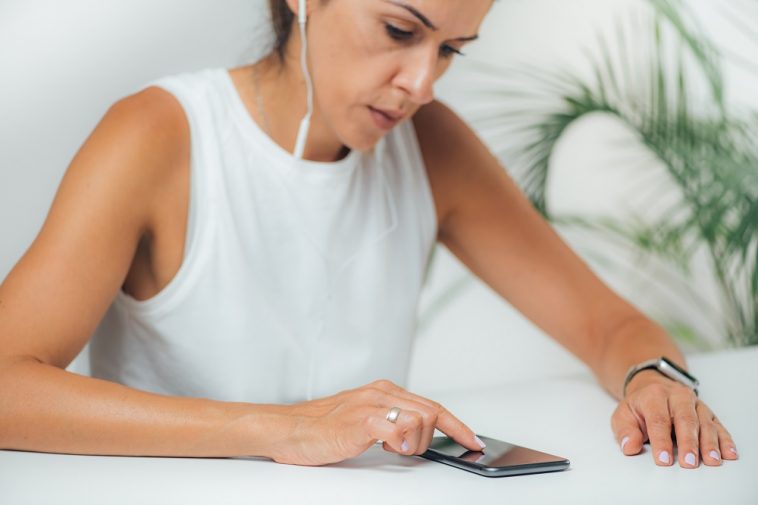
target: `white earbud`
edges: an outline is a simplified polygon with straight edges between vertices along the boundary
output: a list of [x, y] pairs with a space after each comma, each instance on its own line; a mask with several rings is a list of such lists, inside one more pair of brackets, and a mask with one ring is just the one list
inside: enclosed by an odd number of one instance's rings
[[306, 1], [304, 0], [299, 0], [298, 15], [298, 21], [302, 24], [306, 22], [307, 16], [306, 5]]
[[312, 83], [307, 64], [307, 42], [306, 33], [307, 13], [306, 0], [299, 0], [298, 9], [298, 22], [301, 38], [301, 65], [306, 83], [307, 91], [307, 113], [301, 121], [295, 146], [294, 155], [297, 159], [302, 159], [308, 134], [313, 108], [313, 90]]

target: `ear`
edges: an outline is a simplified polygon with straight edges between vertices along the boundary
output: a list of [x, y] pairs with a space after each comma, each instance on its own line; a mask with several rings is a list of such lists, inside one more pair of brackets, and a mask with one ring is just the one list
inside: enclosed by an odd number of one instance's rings
[[[299, 6], [300, 0], [286, 0], [287, 4], [292, 12], [295, 14], [296, 18], [299, 13]], [[310, 14], [310, 2], [309, 0], [305, 0], [307, 14]]]

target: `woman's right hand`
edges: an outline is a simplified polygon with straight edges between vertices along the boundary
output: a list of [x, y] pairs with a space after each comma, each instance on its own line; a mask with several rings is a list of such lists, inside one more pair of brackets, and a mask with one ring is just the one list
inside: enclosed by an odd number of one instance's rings
[[[436, 428], [469, 450], [480, 451], [483, 447], [473, 431], [438, 403], [412, 393], [386, 380], [379, 380], [367, 385], [323, 398], [292, 405], [288, 408], [295, 420], [293, 431], [287, 442], [276, 448], [272, 458], [279, 463], [313, 466], [339, 462], [360, 455], [379, 440], [383, 440], [383, 449], [405, 455], [416, 455], [424, 453], [428, 449]], [[385, 418], [392, 407], [397, 407], [402, 410], [394, 424]]]

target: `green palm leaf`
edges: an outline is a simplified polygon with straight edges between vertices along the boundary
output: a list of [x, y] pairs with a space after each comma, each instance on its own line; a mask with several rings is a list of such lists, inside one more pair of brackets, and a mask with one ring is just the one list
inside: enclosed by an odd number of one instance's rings
[[[547, 194], [551, 158], [558, 142], [569, 127], [590, 114], [608, 114], [635, 131], [639, 142], [662, 163], [670, 180], [674, 181], [680, 192], [679, 200], [662, 221], [653, 224], [636, 221], [600, 226], [574, 220], [574, 225], [602, 229], [624, 239], [638, 249], [657, 256], [686, 271], [697, 249], [706, 247], [723, 299], [723, 327], [731, 345], [758, 344], [758, 146], [758, 115], [737, 117], [726, 108], [720, 53], [693, 27], [694, 21], [680, 0], [650, 0], [658, 15], [653, 21], [646, 63], [643, 67], [636, 63], [640, 52], [631, 50], [636, 41], [620, 23], [615, 55], [602, 38], [599, 54], [592, 55], [593, 73], [591, 79], [582, 79], [566, 71], [547, 71], [536, 68], [504, 69], [478, 62], [470, 68], [492, 78], [507, 76], [505, 82], [487, 92], [502, 104], [517, 103], [520, 110], [491, 107], [471, 115], [472, 122], [483, 130], [520, 137], [522, 146], [511, 161], [524, 169], [519, 181], [537, 209], [551, 220], [561, 220], [550, 212]], [[708, 85], [710, 101], [698, 99], [691, 89], [689, 76], [694, 68]], [[526, 89], [513, 86], [509, 79], [516, 75], [537, 84]], [[666, 42], [673, 29], [679, 48], [672, 54]]]

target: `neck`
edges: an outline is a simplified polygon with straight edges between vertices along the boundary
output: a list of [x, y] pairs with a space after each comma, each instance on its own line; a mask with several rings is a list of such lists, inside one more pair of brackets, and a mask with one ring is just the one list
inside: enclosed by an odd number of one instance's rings
[[[294, 30], [287, 46], [283, 60], [275, 51], [259, 62], [261, 100], [266, 113], [269, 128], [267, 133], [276, 143], [289, 152], [293, 153], [300, 124], [307, 111], [306, 86], [300, 63], [300, 40], [298, 31]], [[338, 138], [321, 113], [317, 99], [314, 95], [314, 108], [303, 158], [308, 160], [330, 162], [344, 158], [350, 150]]]

